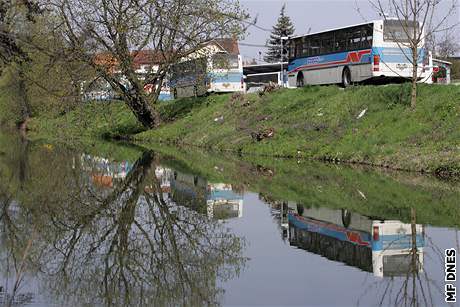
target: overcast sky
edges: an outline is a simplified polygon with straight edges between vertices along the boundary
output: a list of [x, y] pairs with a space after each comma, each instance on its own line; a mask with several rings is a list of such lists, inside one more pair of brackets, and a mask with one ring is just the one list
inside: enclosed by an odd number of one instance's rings
[[[259, 0], [240, 0], [241, 4], [246, 8], [253, 18], [257, 16], [257, 25], [267, 29], [271, 29], [278, 19], [281, 7], [285, 2], [286, 6], [286, 14], [290, 16], [296, 29], [296, 34], [302, 34], [307, 33], [310, 27], [312, 32], [359, 23], [363, 22], [367, 20], [379, 19], [378, 15], [367, 0]], [[251, 44], [264, 45], [270, 33], [250, 26], [246, 39], [241, 42], [244, 44]], [[253, 47], [241, 45], [240, 47], [243, 58], [259, 58], [258, 54], [260, 50], [263, 54], [266, 49], [259, 47]], [[447, 11], [452, 4], [452, 0], [443, 0], [438, 10], [438, 16], [445, 15]], [[452, 14], [449, 24], [459, 23], [460, 19], [460, 7], [457, 5], [457, 11]], [[459, 40], [460, 35], [457, 35], [457, 40]], [[458, 27], [456, 33], [460, 32]], [[457, 4], [460, 0], [456, 0]]]

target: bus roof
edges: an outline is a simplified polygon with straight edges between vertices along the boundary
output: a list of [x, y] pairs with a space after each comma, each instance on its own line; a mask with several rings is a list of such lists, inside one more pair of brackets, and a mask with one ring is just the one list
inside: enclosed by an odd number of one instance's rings
[[[377, 22], [378, 21], [384, 21], [382, 20], [372, 20], [372, 21], [360, 23], [358, 24], [349, 25], [335, 28], [328, 29], [311, 33], [289, 37], [289, 39], [294, 39], [307, 36], [329, 32], [338, 30], [343, 29], [350, 28], [358, 26], [361, 26]], [[388, 19], [390, 19], [389, 17]]]

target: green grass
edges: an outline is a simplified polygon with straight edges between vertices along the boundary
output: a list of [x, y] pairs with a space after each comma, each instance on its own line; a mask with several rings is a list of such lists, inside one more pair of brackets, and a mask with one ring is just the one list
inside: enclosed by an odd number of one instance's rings
[[[191, 145], [217, 150], [268, 156], [307, 158], [364, 163], [400, 169], [431, 172], [442, 170], [449, 174], [459, 174], [460, 166], [460, 86], [419, 86], [417, 107], [413, 111], [408, 105], [410, 90], [408, 85], [390, 85], [386, 86], [358, 86], [344, 90], [334, 86], [317, 86], [291, 90], [285, 89], [261, 96], [256, 94], [246, 95], [217, 95], [196, 99], [184, 99], [160, 104], [159, 109], [164, 123], [157, 129], [144, 131], [124, 105], [119, 103], [86, 105], [62, 117], [48, 119], [40, 118], [33, 122], [33, 128], [37, 135], [46, 137], [53, 136], [60, 138], [102, 137], [111, 138], [126, 135], [134, 136], [135, 140], [145, 146], [160, 143]], [[274, 136], [260, 141], [255, 141], [252, 135], [269, 129], [274, 129]], [[362, 118], [356, 118], [363, 110], [367, 110]]]
[[[163, 125], [160, 129], [143, 132], [136, 137], [142, 143], [158, 142], [179, 143], [206, 147], [221, 150], [237, 151], [241, 153], [288, 157], [322, 159], [366, 163], [397, 168], [421, 171], [434, 171], [442, 166], [454, 170], [460, 168], [460, 88], [456, 86], [420, 86], [418, 104], [414, 111], [407, 104], [409, 97], [409, 86], [393, 85], [390, 86], [371, 86], [355, 87], [343, 90], [335, 86], [325, 87], [309, 87], [293, 90], [282, 90], [260, 97], [256, 95], [249, 95], [233, 99], [229, 96], [225, 99], [214, 101], [207, 106], [203, 104], [192, 110], [189, 115], [174, 122]], [[258, 132], [272, 127], [275, 132], [274, 137], [257, 142], [251, 137], [251, 133]], [[223, 115], [223, 122], [217, 122], [213, 120]], [[363, 110], [367, 110], [362, 118], [356, 119]]]
[[[106, 102], [92, 102], [80, 105], [71, 111], [61, 115], [56, 115], [55, 113], [45, 114], [35, 118], [30, 122], [31, 136], [34, 138], [42, 138], [55, 141], [60, 141], [65, 140], [65, 142], [90, 143], [97, 139], [104, 139], [108, 140], [119, 139], [128, 139], [132, 136], [145, 130], [125, 104], [120, 101], [108, 101]], [[191, 98], [179, 100], [173, 102], [163, 102], [159, 103], [158, 108], [162, 121], [166, 123], [176, 120], [190, 113], [191, 109], [197, 107], [206, 100], [201, 99]]]

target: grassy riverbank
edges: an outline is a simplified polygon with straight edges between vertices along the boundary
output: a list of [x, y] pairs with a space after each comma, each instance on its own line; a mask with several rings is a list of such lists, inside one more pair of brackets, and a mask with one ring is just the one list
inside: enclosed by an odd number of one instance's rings
[[126, 108], [121, 103], [99, 104], [88, 104], [62, 116], [36, 118], [32, 123], [33, 134], [37, 137], [80, 141], [84, 138], [129, 136], [145, 146], [158, 143], [163, 143], [198, 146], [218, 150], [269, 156], [318, 159], [370, 164], [399, 169], [460, 175], [460, 86], [420, 86], [417, 109], [413, 110], [408, 106], [409, 87], [399, 85], [385, 86], [361, 86], [343, 90], [335, 86], [323, 87], [309, 87], [292, 90], [281, 90], [263, 95], [220, 95], [197, 99], [187, 99], [160, 104], [160, 109], [164, 123], [156, 130], [143, 131]]
[[[460, 194], [460, 185], [455, 182], [437, 180], [433, 177], [394, 171], [377, 171], [363, 166], [352, 167], [341, 165], [328, 165], [319, 162], [252, 156], [237, 157], [231, 154], [211, 152], [173, 146], [158, 145], [154, 147], [154, 167], [162, 166], [187, 175], [190, 179], [196, 176], [200, 178], [199, 182], [232, 184], [234, 191], [250, 191], [259, 194], [261, 198], [269, 202], [293, 202], [309, 208], [325, 207], [338, 210], [344, 209], [377, 219], [399, 220], [405, 222], [410, 222], [412, 208], [416, 209], [418, 223], [446, 227], [460, 227], [460, 208], [458, 201]], [[101, 157], [111, 162], [135, 165], [137, 160], [142, 157], [145, 149], [117, 143], [109, 143], [99, 142], [79, 147], [37, 142], [28, 142], [14, 134], [4, 134], [0, 133], [0, 152], [0, 175], [4, 178], [3, 187], [8, 189], [11, 194], [20, 191], [29, 200], [45, 199], [48, 205], [51, 199], [68, 200], [64, 196], [77, 187], [68, 181], [78, 175], [78, 163], [83, 152], [94, 157]], [[206, 211], [206, 202], [197, 205]], [[195, 188], [191, 182], [190, 189]]]

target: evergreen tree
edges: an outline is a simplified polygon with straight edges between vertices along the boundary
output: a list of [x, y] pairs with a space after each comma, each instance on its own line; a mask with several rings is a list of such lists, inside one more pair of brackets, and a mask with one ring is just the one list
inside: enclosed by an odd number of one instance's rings
[[[273, 28], [270, 38], [267, 42], [269, 48], [264, 58], [265, 62], [279, 62], [281, 59], [281, 37], [293, 35], [295, 30], [290, 18], [290, 17], [285, 15], [285, 5], [283, 5], [277, 23]], [[283, 43], [283, 61], [288, 61], [288, 49], [286, 45], [286, 40]]]

